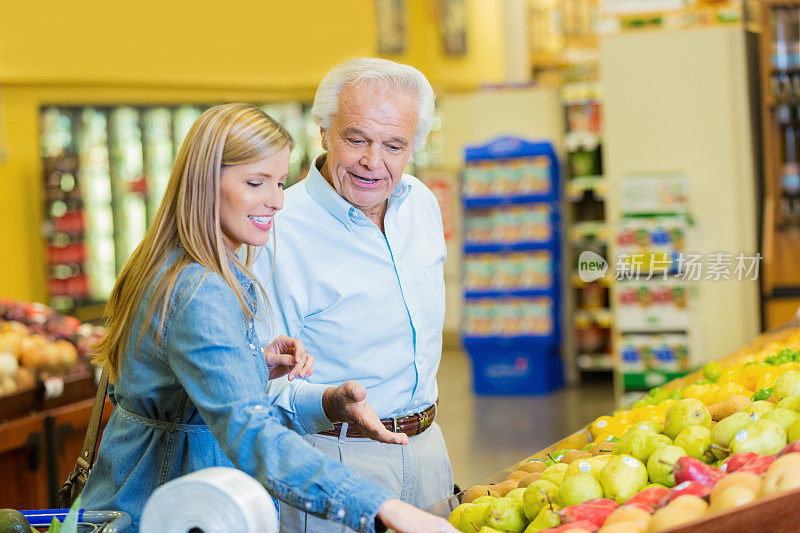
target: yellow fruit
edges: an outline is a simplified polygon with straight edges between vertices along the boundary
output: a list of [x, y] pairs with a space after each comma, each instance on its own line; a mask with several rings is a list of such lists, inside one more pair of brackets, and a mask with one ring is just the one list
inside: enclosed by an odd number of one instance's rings
[[721, 511], [746, 504], [756, 499], [758, 493], [749, 487], [741, 485], [732, 485], [719, 492], [709, 507], [708, 512], [712, 513]]
[[658, 403], [655, 407], [660, 411], [666, 412], [672, 405], [678, 401], [677, 399], [671, 398], [666, 400], [665, 400]]
[[703, 384], [701, 385], [697, 384], [693, 384], [688, 386], [684, 389], [684, 398], [691, 399], [699, 399], [701, 395], [707, 392], [708, 388], [708, 384]]
[[722, 478], [714, 487], [710, 495], [712, 506], [719, 494], [731, 486], [742, 486], [747, 488], [757, 495], [760, 491], [761, 485], [761, 477], [755, 473], [749, 472], [734, 472]]
[[758, 379], [754, 390], [759, 390], [763, 388], [769, 387], [773, 387], [776, 381], [780, 376], [773, 371], [765, 371]]
[[638, 412], [636, 415], [636, 422], [649, 421], [663, 421], [664, 417], [655, 406], [647, 406], [645, 407], [639, 408]]
[[597, 440], [597, 436], [602, 433], [607, 433], [608, 431], [607, 427], [611, 423], [615, 422], [614, 418], [607, 415], [603, 415], [594, 420], [590, 426], [590, 432], [594, 439]]
[[749, 365], [743, 368], [741, 375], [742, 384], [750, 390], [759, 390], [755, 388], [759, 378], [764, 372], [767, 367], [755, 364], [753, 365]]

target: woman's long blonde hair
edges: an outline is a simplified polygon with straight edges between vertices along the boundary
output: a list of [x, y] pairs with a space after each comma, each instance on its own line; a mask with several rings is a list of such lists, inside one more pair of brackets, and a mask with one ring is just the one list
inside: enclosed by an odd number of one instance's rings
[[107, 334], [93, 349], [93, 363], [109, 368], [110, 381], [116, 381], [130, 336], [135, 314], [148, 287], [167, 259], [170, 252], [179, 249], [179, 256], [158, 281], [139, 336], [141, 340], [156, 310], [160, 306], [162, 327], [171, 291], [181, 270], [193, 261], [221, 276], [236, 294], [245, 317], [253, 317], [245, 296], [228, 262], [233, 261], [260, 287], [248, 269], [253, 259], [255, 250], [247, 245], [245, 265], [241, 265], [235, 255], [225, 246], [220, 221], [220, 180], [223, 167], [250, 163], [272, 155], [284, 148], [292, 148], [294, 143], [287, 131], [260, 109], [248, 104], [233, 103], [216, 106], [204, 112], [191, 127], [178, 152], [165, 193], [152, 225], [121, 271], [106, 306]]

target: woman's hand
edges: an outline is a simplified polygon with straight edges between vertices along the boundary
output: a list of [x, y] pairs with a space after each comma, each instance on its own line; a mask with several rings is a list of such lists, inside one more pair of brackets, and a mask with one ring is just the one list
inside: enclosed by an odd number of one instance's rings
[[310, 355], [308, 351], [304, 349], [302, 341], [291, 338], [285, 335], [281, 335], [274, 340], [265, 350], [265, 358], [269, 371], [269, 379], [271, 380], [288, 374], [288, 380], [290, 381], [297, 377], [305, 378], [311, 375], [314, 370], [314, 357]]
[[389, 499], [380, 506], [377, 515], [386, 527], [394, 530], [398, 533], [459, 533], [450, 523], [447, 519], [430, 514], [419, 509], [398, 499]]

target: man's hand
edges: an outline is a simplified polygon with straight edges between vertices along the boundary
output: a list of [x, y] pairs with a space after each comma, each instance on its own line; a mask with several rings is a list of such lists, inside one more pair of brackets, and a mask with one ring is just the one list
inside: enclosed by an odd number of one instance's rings
[[322, 404], [326, 415], [331, 422], [346, 422], [364, 435], [379, 442], [404, 445], [408, 443], [408, 436], [403, 433], [394, 433], [386, 429], [375, 411], [366, 400], [367, 390], [356, 381], [350, 380], [337, 387], [329, 387], [323, 394]]
[[389, 499], [379, 507], [377, 515], [385, 525], [399, 533], [459, 533], [445, 518], [432, 515], [398, 499]]
[[265, 357], [267, 365], [269, 369], [269, 379], [271, 380], [288, 374], [288, 380], [290, 381], [297, 377], [305, 378], [311, 375], [314, 370], [314, 358], [304, 349], [302, 341], [291, 338], [285, 335], [281, 335], [274, 340], [265, 350]]

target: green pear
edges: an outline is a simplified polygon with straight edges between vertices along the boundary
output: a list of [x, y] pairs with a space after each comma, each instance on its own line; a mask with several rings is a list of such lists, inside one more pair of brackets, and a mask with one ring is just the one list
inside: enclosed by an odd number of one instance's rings
[[800, 414], [794, 411], [777, 406], [763, 415], [762, 419], [769, 420], [776, 422], [786, 429], [787, 428], [800, 418]]
[[664, 428], [664, 433], [673, 440], [684, 429], [689, 426], [698, 425], [710, 427], [712, 419], [711, 415], [706, 407], [700, 400], [694, 399], [685, 399], [678, 401], [669, 408], [666, 414]]
[[554, 483], [541, 479], [530, 484], [526, 489], [523, 497], [523, 501], [525, 513], [528, 519], [532, 519], [537, 516], [539, 512], [542, 508], [558, 501], [559, 488]]
[[579, 504], [591, 499], [603, 497], [603, 489], [592, 473], [585, 473], [581, 472], [566, 479], [559, 490], [559, 503], [561, 507], [567, 507], [573, 505]]
[[639, 429], [649, 429], [656, 433], [662, 433], [664, 429], [663, 423], [652, 421], [642, 421], [634, 424], [626, 431], [626, 434]]
[[488, 526], [484, 526], [477, 532], [480, 533], [503, 533], [502, 531]]
[[556, 463], [543, 471], [540, 479], [550, 482], [559, 487], [563, 482], [566, 472], [570, 465], [563, 463]]
[[639, 461], [628, 455], [618, 455], [610, 459], [601, 473], [601, 485], [606, 498], [613, 499], [620, 504], [637, 492], [649, 481], [646, 467]]
[[644, 486], [642, 490], [644, 490], [657, 487], [658, 488], [665, 488], [663, 489], [671, 488], [666, 485], [659, 483], [652, 482]]
[[779, 401], [775, 406], [778, 407], [791, 410], [796, 412], [800, 412], [800, 396], [788, 396]]
[[631, 456], [644, 463], [653, 451], [658, 448], [671, 443], [670, 439], [664, 435], [660, 435], [646, 427], [645, 428], [634, 430], [625, 435], [616, 445], [612, 453], [616, 455], [622, 454]]
[[649, 457], [647, 464], [647, 470], [651, 483], [660, 484], [670, 488], [675, 485], [673, 470], [675, 463], [682, 457], [688, 455], [684, 449], [675, 445], [670, 445], [658, 449]]
[[470, 503], [490, 503], [496, 499], [497, 497], [495, 496], [485, 495], [477, 498], [471, 501]]
[[796, 371], [789, 371], [778, 377], [773, 387], [773, 399], [776, 401], [780, 401], [787, 397], [796, 396], [800, 396], [800, 372]]
[[483, 526], [485, 522], [484, 517], [488, 508], [491, 503], [484, 503], [474, 504], [474, 503], [463, 509], [461, 515], [458, 529], [463, 532], [467, 533], [476, 532]]
[[484, 521], [485, 525], [507, 533], [522, 533], [528, 523], [523, 503], [515, 498], [502, 497], [497, 499], [489, 505], [484, 516]]
[[736, 433], [730, 443], [731, 454], [749, 452], [754, 452], [760, 455], [776, 455], [786, 444], [786, 430], [779, 424], [771, 420], [759, 419], [748, 424], [741, 430]]
[[674, 445], [683, 449], [687, 455], [701, 460], [709, 450], [711, 443], [711, 430], [703, 426], [689, 426], [680, 432], [674, 440]]
[[718, 460], [727, 457], [731, 441], [736, 433], [742, 429], [752, 421], [750, 415], [745, 412], [737, 412], [719, 421], [711, 430], [710, 436], [711, 438], [711, 448], [713, 453]]
[[564, 480], [565, 480], [579, 473], [592, 473], [599, 482], [600, 473], [607, 462], [612, 456], [611, 454], [602, 454], [586, 459], [574, 461], [570, 465], [565, 474]]
[[454, 527], [459, 528], [460, 526], [461, 515], [465, 508], [475, 504], [469, 503], [465, 503], [457, 506], [449, 515], [448, 520]]
[[523, 501], [523, 497], [525, 490], [525, 488], [516, 488], [507, 493], [505, 497], [508, 497], [516, 499], [521, 502]]
[[751, 421], [756, 420], [775, 407], [776, 406], [772, 403], [764, 400], [761, 400], [753, 402], [744, 409], [744, 412], [751, 415]]
[[787, 428], [787, 438], [788, 442], [793, 442], [800, 439], [800, 419]]
[[561, 519], [558, 513], [559, 507], [554, 505], [552, 509], [548, 506], [544, 507], [528, 526], [524, 531], [524, 533], [535, 533], [539, 531], [556, 527], [561, 526]]

